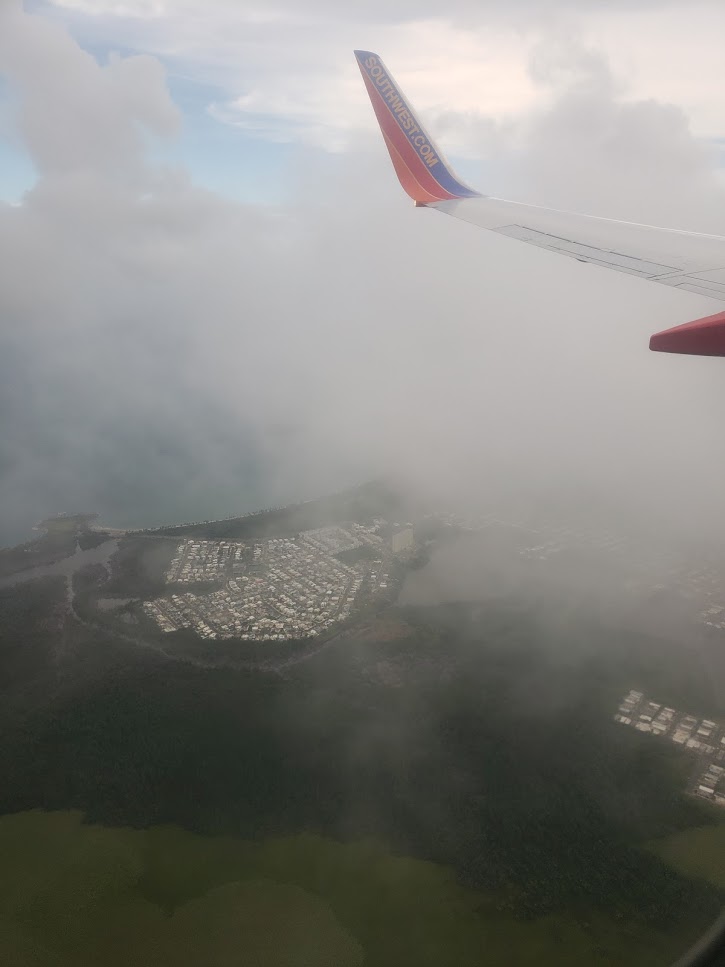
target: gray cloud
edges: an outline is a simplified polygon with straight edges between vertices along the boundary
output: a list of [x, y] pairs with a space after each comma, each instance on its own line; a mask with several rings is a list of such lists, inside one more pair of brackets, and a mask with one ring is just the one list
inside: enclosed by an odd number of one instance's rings
[[[494, 492], [597, 494], [684, 529], [706, 525], [719, 502], [724, 458], [717, 445], [723, 397], [720, 361], [658, 357], [646, 352], [649, 332], [715, 311], [714, 303], [551, 257], [405, 204], [379, 142], [360, 138], [322, 170], [312, 149], [300, 154], [296, 204], [275, 210], [238, 205], [195, 187], [183, 171], [153, 166], [144, 156], [138, 125], [164, 136], [178, 124], [158, 64], [149, 57], [118, 60], [101, 69], [57, 25], [4, 7], [0, 66], [20, 95], [19, 125], [41, 177], [20, 207], [0, 206], [3, 520], [4, 533], [15, 535], [18, 523], [55, 510], [89, 506], [119, 523], [223, 513], [327, 489], [378, 472], [392, 472], [421, 494], [484, 495]], [[557, 88], [552, 106], [508, 130], [486, 119], [470, 121], [489, 150], [481, 187], [573, 207], [659, 222], [677, 214], [708, 225], [723, 196], [715, 180], [713, 160], [691, 136], [683, 113], [659, 102], [621, 103], [607, 64], [575, 47], [538, 55], [533, 68]], [[684, 500], [697, 479], [697, 506]]]

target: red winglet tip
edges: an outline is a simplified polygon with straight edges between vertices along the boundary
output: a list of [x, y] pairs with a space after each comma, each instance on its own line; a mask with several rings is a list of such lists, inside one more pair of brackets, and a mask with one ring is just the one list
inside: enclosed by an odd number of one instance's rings
[[725, 356], [725, 311], [651, 335], [649, 347], [652, 351], [707, 356]]

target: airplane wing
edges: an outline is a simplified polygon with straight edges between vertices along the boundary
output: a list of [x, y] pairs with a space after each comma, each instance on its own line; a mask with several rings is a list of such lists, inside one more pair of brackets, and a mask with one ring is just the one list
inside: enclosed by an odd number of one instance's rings
[[[456, 175], [422, 125], [379, 56], [368, 51], [354, 52], [400, 184], [418, 207], [431, 207], [502, 235], [576, 260], [621, 272], [725, 302], [725, 237], [680, 231], [543, 208], [485, 196], [469, 187]], [[651, 336], [650, 348], [656, 351], [725, 356], [725, 312], [721, 312]]]

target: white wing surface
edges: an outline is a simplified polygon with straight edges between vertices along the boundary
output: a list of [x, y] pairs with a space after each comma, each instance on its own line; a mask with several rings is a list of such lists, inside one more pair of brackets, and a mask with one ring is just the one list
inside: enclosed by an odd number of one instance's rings
[[725, 302], [725, 237], [678, 231], [542, 208], [491, 198], [480, 197], [436, 202], [429, 206], [497, 233], [565, 256], [689, 291]]

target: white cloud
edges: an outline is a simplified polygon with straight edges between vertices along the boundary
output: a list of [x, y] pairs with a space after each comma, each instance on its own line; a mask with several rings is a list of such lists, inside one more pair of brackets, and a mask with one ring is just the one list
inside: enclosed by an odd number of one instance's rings
[[[279, 496], [305, 494], [383, 469], [392, 469], [421, 487], [453, 487], [473, 481], [532, 488], [603, 487], [649, 514], [668, 511], [697, 468], [699, 513], [719, 505], [724, 456], [718, 446], [723, 394], [720, 361], [655, 357], [645, 351], [648, 333], [712, 311], [712, 303], [541, 253], [404, 204], [380, 139], [350, 133], [352, 148], [320, 168], [312, 151], [298, 166], [298, 206], [276, 211], [241, 206], [194, 187], [186, 173], [151, 166], [135, 133], [140, 122], [163, 134], [176, 123], [159, 64], [145, 56], [99, 66], [56, 25], [16, 8], [2, 21], [2, 57], [20, 103], [19, 126], [40, 168], [40, 181], [19, 208], [0, 207], [1, 373], [3, 512], [10, 520], [79, 504], [132, 515], [134, 507], [155, 508], [158, 516], [174, 517], [205, 493], [218, 513]], [[582, 198], [605, 215], [621, 203], [648, 208], [652, 221], [666, 221], [675, 199], [694, 221], [723, 206], [711, 160], [692, 137], [682, 111], [655, 102], [621, 103], [606, 65], [576, 41], [548, 60], [545, 101], [512, 127], [465, 111], [449, 120], [453, 136], [489, 141], [486, 179], [557, 198], [566, 208]], [[402, 77], [437, 98], [433, 79], [442, 64], [424, 64], [410, 55]], [[264, 474], [257, 491], [245, 473]], [[281, 423], [293, 429], [281, 437], [273, 429]]]
[[[181, 0], [109, 4], [102, 0], [54, 0], [56, 8], [89, 14], [74, 25], [99, 39], [131, 45], [164, 58], [174, 69], [219, 85], [229, 96], [215, 107], [215, 116], [277, 141], [302, 139], [338, 149], [350, 131], [368, 124], [351, 55], [353, 46], [378, 50], [422, 111], [446, 115], [460, 135], [466, 132], [466, 118], [484, 116], [505, 124], [539, 108], [550, 93], [550, 80], [529, 71], [531, 49], [577, 42], [612, 64], [624, 98], [638, 100], [655, 97], [685, 109], [697, 136], [712, 138], [725, 133], [725, 63], [720, 55], [720, 39], [725, 33], [725, 7], [713, 0], [597, 4], [565, 0], [475, 3], [471, 0], [452, 0], [441, 13], [440, 3], [399, 0], [350, 7], [325, 0], [300, 5], [287, 0], [262, 5], [228, 0]], [[454, 142], [454, 148], [471, 154], [476, 145]]]
[[162, 0], [59, 0], [58, 6], [70, 11], [96, 16], [100, 15], [112, 17], [148, 19], [166, 16], [170, 13], [170, 5]]
[[19, 3], [11, 2], [0, 8], [0, 70], [20, 94], [19, 129], [40, 171], [59, 170], [70, 171], [85, 167], [129, 171], [131, 162], [141, 163], [143, 143], [139, 125], [153, 134], [166, 136], [178, 130], [180, 117], [166, 90], [163, 70], [157, 60], [146, 55], [123, 58], [114, 57], [102, 68], [90, 54], [82, 52], [63, 29], [39, 17], [24, 14]]

